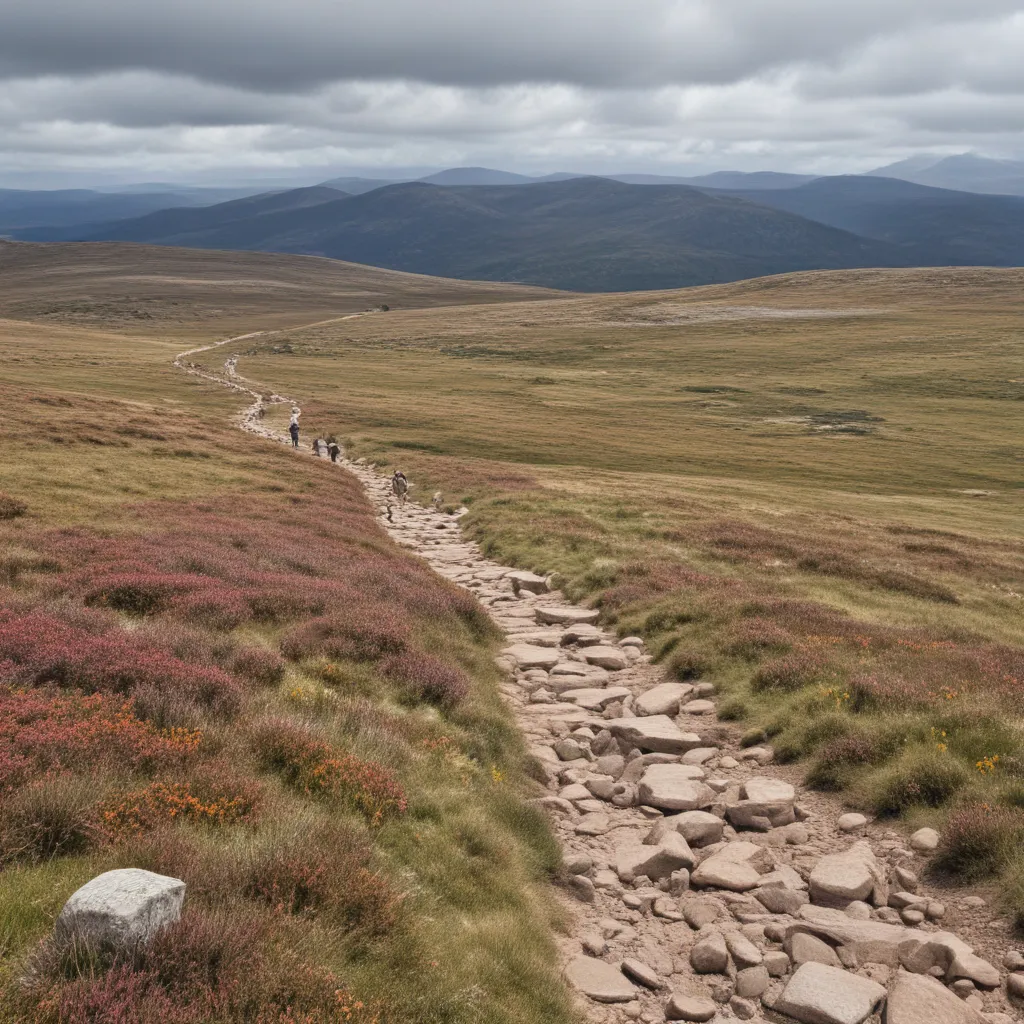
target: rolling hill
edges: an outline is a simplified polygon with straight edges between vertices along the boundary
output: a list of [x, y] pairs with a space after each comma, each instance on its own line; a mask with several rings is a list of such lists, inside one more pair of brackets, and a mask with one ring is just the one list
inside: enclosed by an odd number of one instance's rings
[[1014, 266], [1024, 264], [1024, 197], [989, 195], [935, 188], [890, 178], [867, 176], [822, 177], [790, 189], [731, 190], [728, 194], [814, 220], [855, 234], [902, 246], [918, 265], [977, 265]]
[[511, 281], [573, 290], [596, 291], [666, 288], [727, 281], [794, 270], [906, 265], [906, 255], [898, 248], [739, 198], [682, 186], [632, 185], [601, 178], [581, 178], [533, 185], [443, 187], [421, 183], [396, 184], [354, 196], [307, 189], [293, 202], [287, 192], [266, 202], [244, 201], [165, 217], [158, 215], [111, 224], [86, 236], [86, 240], [117, 240], [208, 248], [307, 253], [411, 272], [467, 279]]

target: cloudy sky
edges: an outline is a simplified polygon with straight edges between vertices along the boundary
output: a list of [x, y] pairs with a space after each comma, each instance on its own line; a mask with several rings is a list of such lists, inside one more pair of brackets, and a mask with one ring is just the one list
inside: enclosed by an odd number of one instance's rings
[[295, 0], [0, 0], [0, 184], [103, 180], [222, 180], [242, 176], [308, 177], [354, 170], [483, 164], [528, 172], [640, 170], [682, 174], [725, 168], [835, 172], [864, 170], [923, 150], [1024, 157], [1024, 0]]

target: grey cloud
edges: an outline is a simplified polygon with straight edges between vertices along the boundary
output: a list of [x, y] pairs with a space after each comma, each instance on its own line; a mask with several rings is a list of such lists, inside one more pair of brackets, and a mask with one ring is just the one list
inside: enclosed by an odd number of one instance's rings
[[302, 90], [335, 80], [405, 78], [440, 84], [476, 86], [531, 82], [562, 82], [597, 87], [728, 82], [790, 62], [835, 60], [880, 35], [949, 22], [968, 24], [1014, 13], [1020, 0], [860, 0], [853, 2], [807, 0], [631, 0], [445, 0], [431, 5], [418, 0], [290, 0], [179, 0], [175, 3], [145, 4], [135, 0], [3, 0], [8, 7], [0, 16], [0, 72], [12, 76], [147, 69], [262, 90]]

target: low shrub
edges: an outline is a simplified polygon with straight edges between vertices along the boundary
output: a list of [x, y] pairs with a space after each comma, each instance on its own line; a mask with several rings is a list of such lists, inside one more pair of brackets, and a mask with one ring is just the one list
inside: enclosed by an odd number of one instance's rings
[[400, 901], [387, 878], [369, 869], [370, 848], [361, 836], [343, 823], [335, 823], [259, 849], [248, 858], [240, 888], [247, 897], [265, 904], [278, 913], [326, 917], [371, 936], [384, 934], [394, 926]]
[[331, 745], [291, 722], [277, 720], [263, 723], [254, 733], [253, 745], [262, 768], [279, 774], [287, 784], [309, 796], [338, 798], [360, 812], [373, 824], [379, 824], [388, 817], [406, 812], [407, 802], [403, 789], [393, 774], [381, 765], [337, 750]]
[[187, 782], [155, 782], [144, 788], [120, 795], [102, 808], [100, 818], [104, 833], [109, 840], [115, 842], [152, 829], [167, 821], [183, 821], [218, 826], [250, 820], [259, 806], [261, 794], [257, 784], [244, 780], [223, 784], [211, 780], [201, 785]]
[[775, 691], [792, 692], [807, 686], [818, 684], [833, 677], [834, 669], [822, 653], [814, 650], [799, 649], [787, 655], [770, 659], [761, 664], [754, 674], [750, 684], [755, 692]]
[[684, 650], [673, 653], [668, 664], [668, 673], [681, 682], [685, 682], [701, 678], [709, 670], [709, 663], [707, 658], [699, 652], [691, 650]]
[[797, 639], [790, 632], [777, 623], [765, 618], [757, 617], [740, 621], [736, 626], [733, 637], [726, 647], [728, 653], [751, 660], [759, 659], [767, 653], [782, 654], [792, 649]]
[[161, 731], [150, 722], [141, 720], [134, 714], [131, 703], [105, 694], [87, 695], [40, 690], [26, 691], [0, 687], [0, 794], [41, 775], [68, 770], [84, 771], [104, 767], [149, 772], [179, 764], [197, 749], [202, 739], [201, 732], [177, 728]]
[[364, 606], [348, 610], [345, 614], [317, 618], [294, 628], [286, 634], [281, 643], [282, 653], [296, 661], [314, 657], [336, 660], [374, 661], [404, 652], [408, 646], [410, 635], [408, 621], [394, 608], [382, 607], [376, 608]]
[[408, 651], [385, 660], [381, 669], [386, 678], [400, 684], [408, 695], [417, 700], [422, 700], [450, 709], [462, 702], [469, 693], [470, 683], [466, 674], [459, 668], [448, 664], [438, 658], [419, 651]]
[[0, 659], [10, 661], [19, 680], [32, 685], [51, 683], [78, 688], [90, 692], [130, 693], [137, 688], [149, 685], [190, 698], [210, 709], [224, 712], [236, 710], [241, 700], [241, 688], [233, 678], [221, 670], [186, 664], [165, 651], [136, 642], [128, 633], [118, 630], [96, 635], [72, 626], [48, 614], [36, 612], [20, 615], [0, 610]]
[[234, 673], [257, 685], [267, 687], [276, 685], [283, 680], [286, 670], [286, 663], [280, 655], [270, 649], [258, 646], [247, 646], [238, 651], [232, 662], [232, 669]]
[[967, 766], [947, 753], [925, 747], [919, 747], [907, 751], [897, 760], [876, 770], [865, 782], [867, 800], [879, 815], [898, 815], [915, 806], [939, 807], [945, 804], [970, 782], [970, 772]]
[[0, 803], [0, 861], [45, 861], [57, 856], [85, 852], [99, 837], [98, 791], [95, 781], [65, 776], [47, 778], [23, 788]]
[[999, 872], [1024, 841], [1024, 812], [1017, 808], [999, 807], [975, 803], [955, 809], [948, 817], [942, 831], [942, 841], [932, 864], [936, 869], [954, 875], [959, 879], [972, 881], [991, 876]]
[[189, 908], [180, 921], [159, 932], [152, 941], [127, 953], [48, 941], [33, 959], [30, 971], [31, 984], [22, 997], [27, 1006], [20, 1019], [39, 1024], [199, 1024], [215, 1021], [225, 1024], [374, 1024], [380, 1019], [377, 1010], [364, 1007], [332, 973], [299, 960], [273, 942], [268, 922], [251, 914], [216, 913]]
[[25, 515], [28, 511], [28, 505], [22, 500], [5, 492], [0, 492], [0, 520], [11, 520]]

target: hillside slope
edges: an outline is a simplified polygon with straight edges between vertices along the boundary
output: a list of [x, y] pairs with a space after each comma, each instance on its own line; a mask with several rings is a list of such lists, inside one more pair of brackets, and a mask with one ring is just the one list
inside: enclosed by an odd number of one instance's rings
[[172, 230], [154, 226], [150, 219], [123, 221], [94, 234], [93, 238], [191, 246], [310, 253], [401, 270], [460, 278], [513, 281], [584, 291], [651, 289], [720, 282], [799, 269], [836, 269], [869, 265], [902, 266], [907, 260], [902, 250], [741, 199], [682, 186], [638, 186], [597, 177], [522, 186], [439, 187], [421, 183], [400, 184], [329, 202], [222, 223], [223, 211], [216, 206]]
[[918, 265], [979, 265], [1012, 266], [1024, 264], [1024, 197], [979, 194], [930, 187], [901, 180], [869, 176], [840, 176], [819, 178], [795, 188], [731, 191], [727, 194], [772, 207], [871, 238], [904, 246]]
[[172, 325], [208, 339], [216, 331], [235, 333], [307, 322], [386, 304], [394, 308], [549, 298], [560, 293], [505, 284], [456, 281], [402, 273], [337, 261], [282, 254], [210, 251], [113, 243], [0, 243], [0, 317], [38, 322], [126, 329], [133, 333], [164, 336]]

